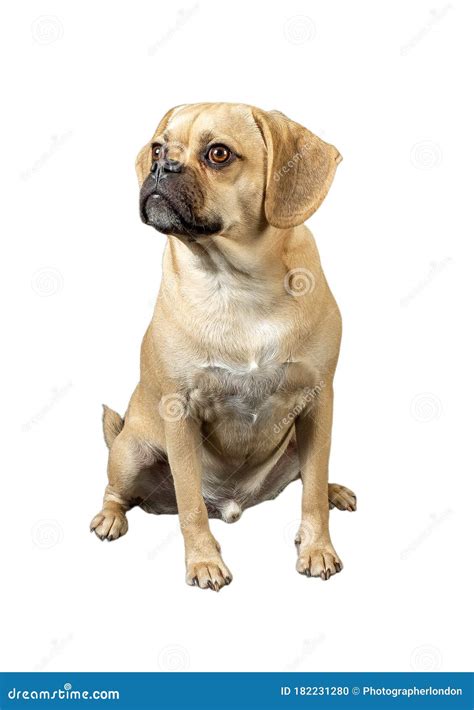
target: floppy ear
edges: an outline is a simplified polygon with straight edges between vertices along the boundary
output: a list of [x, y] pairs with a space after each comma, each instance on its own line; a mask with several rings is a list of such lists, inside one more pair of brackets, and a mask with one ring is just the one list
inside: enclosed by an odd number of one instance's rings
[[253, 109], [254, 118], [261, 133], [267, 149], [267, 170], [265, 204], [265, 212], [267, 220], [272, 226], [283, 229], [299, 225], [308, 219], [318, 208], [326, 196], [333, 179], [336, 168], [342, 157], [334, 146], [326, 143], [302, 126], [276, 111], [269, 112]]
[[140, 187], [143, 183], [150, 172], [152, 160], [151, 153], [151, 146], [156, 136], [160, 135], [165, 129], [171, 117], [177, 110], [184, 105], [180, 105], [169, 110], [161, 120], [152, 138], [139, 152], [135, 162], [135, 167]]

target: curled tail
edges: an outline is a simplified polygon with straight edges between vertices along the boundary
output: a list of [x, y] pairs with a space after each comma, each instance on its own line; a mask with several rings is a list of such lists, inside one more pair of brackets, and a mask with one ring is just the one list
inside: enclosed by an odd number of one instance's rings
[[105, 440], [108, 448], [111, 448], [113, 442], [124, 426], [124, 419], [116, 412], [105, 405], [103, 405], [103, 431]]

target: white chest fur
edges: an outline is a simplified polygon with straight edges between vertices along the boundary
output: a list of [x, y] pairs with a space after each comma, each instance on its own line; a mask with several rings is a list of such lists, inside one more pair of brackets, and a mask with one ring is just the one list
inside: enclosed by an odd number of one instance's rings
[[188, 354], [173, 364], [178, 379], [186, 381], [186, 394], [193, 415], [202, 421], [211, 422], [221, 418], [254, 428], [264, 415], [268, 416], [275, 399], [281, 399], [292, 355], [288, 345], [293, 324], [287, 312], [287, 295], [282, 288], [282, 280], [256, 273], [253, 277], [230, 265], [220, 253], [211, 249], [206, 252], [216, 268], [206, 268], [200, 261], [198, 265], [187, 255], [177, 254], [186, 261], [186, 278], [181, 280], [179, 292], [175, 294], [187, 304], [180, 311], [178, 326], [181, 337], [180, 351]]

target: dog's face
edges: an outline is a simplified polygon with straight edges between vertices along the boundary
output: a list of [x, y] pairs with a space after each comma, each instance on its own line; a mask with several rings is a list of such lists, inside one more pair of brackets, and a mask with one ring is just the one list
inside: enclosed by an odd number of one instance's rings
[[266, 112], [241, 104], [195, 104], [172, 109], [161, 121], [151, 141], [140, 151], [136, 164], [140, 185], [140, 214], [143, 221], [161, 232], [191, 241], [219, 234], [230, 235], [245, 228], [248, 233], [256, 234], [269, 224], [279, 228], [287, 228], [304, 222], [317, 208], [327, 193], [340, 157], [336, 149], [320, 140], [309, 131], [276, 112]]

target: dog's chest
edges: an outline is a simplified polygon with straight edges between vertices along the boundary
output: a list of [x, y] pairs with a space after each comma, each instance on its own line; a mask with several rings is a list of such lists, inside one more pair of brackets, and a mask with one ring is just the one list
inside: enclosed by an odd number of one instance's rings
[[262, 299], [257, 295], [242, 291], [230, 301], [227, 290], [222, 288], [217, 292], [202, 290], [208, 297], [195, 300], [193, 309], [195, 328], [189, 335], [201, 353], [186, 370], [187, 400], [193, 417], [203, 422], [218, 422], [220, 435], [229, 444], [231, 440], [248, 440], [256, 436], [261, 427], [279, 419], [294, 407], [306, 384], [291, 376], [295, 365], [291, 351], [297, 345], [291, 337], [292, 327], [291, 320], [261, 314], [255, 304], [262, 304]]
[[212, 363], [204, 366], [195, 372], [190, 393], [190, 405], [193, 410], [193, 414], [203, 421], [211, 422], [219, 418], [224, 417], [252, 425], [265, 414], [274, 398], [278, 395], [285, 383], [290, 363], [273, 361], [261, 363], [251, 361], [245, 364]]

